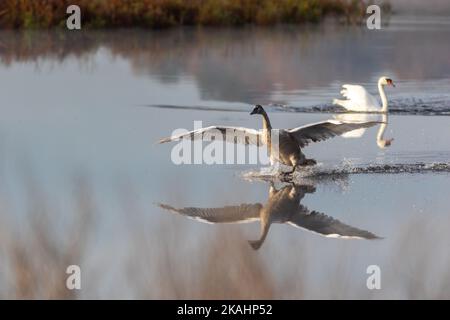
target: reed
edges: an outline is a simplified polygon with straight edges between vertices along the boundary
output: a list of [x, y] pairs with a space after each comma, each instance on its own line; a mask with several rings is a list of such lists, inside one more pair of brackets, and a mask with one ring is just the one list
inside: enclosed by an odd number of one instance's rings
[[354, 22], [361, 21], [365, 14], [365, 9], [369, 1], [361, 0], [199, 0], [184, 1], [180, 0], [35, 0], [2, 0], [0, 4], [0, 27], [17, 29], [63, 27], [67, 18], [66, 9], [70, 4], [77, 4], [81, 7], [83, 27], [100, 28], [134, 27], [155, 28], [162, 28], [185, 25], [234, 26], [249, 24], [266, 25], [281, 23], [290, 23], [295, 24], [309, 22], [320, 22], [324, 17], [332, 15], [340, 17], [348, 22]]

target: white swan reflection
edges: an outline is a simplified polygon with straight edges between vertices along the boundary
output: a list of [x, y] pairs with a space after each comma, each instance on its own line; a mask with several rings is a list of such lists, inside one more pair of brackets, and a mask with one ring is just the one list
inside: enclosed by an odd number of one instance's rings
[[[338, 120], [345, 122], [381, 122], [376, 136], [376, 143], [379, 148], [383, 149], [390, 146], [394, 140], [394, 138], [385, 138], [385, 133], [389, 123], [388, 120], [388, 114], [385, 113], [380, 115], [379, 114], [361, 113], [347, 113], [343, 114], [339, 114], [334, 117]], [[359, 129], [344, 133], [341, 137], [348, 138], [359, 138], [363, 136], [367, 129], [365, 128], [361, 128]]]

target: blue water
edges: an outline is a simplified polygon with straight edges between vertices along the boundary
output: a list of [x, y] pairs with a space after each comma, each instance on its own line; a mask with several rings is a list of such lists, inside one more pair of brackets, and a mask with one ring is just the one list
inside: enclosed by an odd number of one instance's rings
[[[414, 259], [426, 261], [421, 267], [429, 273], [423, 280], [427, 288], [445, 277], [449, 261], [447, 249], [449, 212], [447, 195], [449, 189], [450, 129], [448, 116], [450, 111], [450, 24], [431, 18], [423, 21], [394, 19], [381, 31], [369, 31], [361, 27], [325, 26], [227, 29], [201, 29], [191, 28], [161, 31], [136, 30], [103, 32], [87, 31], [81, 35], [39, 31], [24, 33], [1, 31], [0, 38], [5, 45], [0, 54], [0, 151], [0, 194], [2, 202], [1, 219], [8, 222], [9, 238], [17, 242], [21, 230], [31, 227], [30, 217], [38, 214], [33, 197], [36, 191], [45, 199], [50, 218], [57, 226], [59, 240], [69, 233], [71, 219], [78, 214], [76, 178], [85, 177], [94, 206], [88, 244], [80, 261], [90, 282], [80, 297], [172, 297], [174, 293], [158, 291], [159, 266], [169, 261], [174, 273], [184, 280], [195, 273], [209, 245], [215, 241], [232, 241], [225, 236], [237, 231], [240, 240], [223, 253], [225, 266], [232, 267], [234, 250], [243, 250], [265, 267], [272, 278], [276, 297], [385, 297], [392, 298], [410, 296], [408, 289], [416, 284], [401, 272], [407, 267], [413, 278], [421, 274]], [[314, 179], [317, 192], [305, 196], [302, 205], [383, 237], [377, 241], [325, 239], [317, 235], [285, 225], [274, 225], [260, 250], [254, 253], [245, 242], [259, 235], [259, 224], [238, 225], [206, 225], [162, 210], [155, 204], [162, 202], [176, 206], [214, 207], [267, 201], [269, 185], [266, 181], [244, 179], [245, 173], [262, 170], [259, 165], [217, 166], [195, 165], [176, 166], [170, 160], [172, 145], [155, 145], [156, 141], [178, 128], [192, 129], [194, 120], [202, 120], [204, 126], [218, 124], [259, 128], [261, 120], [248, 114], [255, 102], [266, 106], [274, 128], [290, 128], [339, 116], [342, 111], [330, 105], [344, 83], [360, 83], [376, 95], [376, 81], [380, 75], [390, 75], [398, 86], [387, 91], [391, 108], [385, 138], [395, 138], [390, 147], [380, 149], [376, 143], [377, 127], [368, 129], [360, 139], [337, 138], [308, 146], [303, 152], [318, 161], [318, 171], [339, 173], [339, 177]], [[379, 264], [385, 274], [384, 291], [373, 293], [365, 288], [365, 268], [371, 264]], [[191, 297], [192, 282], [178, 281], [178, 297]], [[421, 288], [416, 297], [440, 297], [436, 291]], [[130, 267], [139, 281], [129, 281]], [[145, 282], [148, 295], [140, 291], [141, 280]], [[2, 295], [8, 290], [7, 285], [1, 285]]]

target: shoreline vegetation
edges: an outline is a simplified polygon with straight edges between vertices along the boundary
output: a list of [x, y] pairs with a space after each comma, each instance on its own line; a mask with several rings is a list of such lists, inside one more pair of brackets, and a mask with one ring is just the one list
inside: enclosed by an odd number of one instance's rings
[[[99, 29], [104, 28], [118, 28], [137, 27], [155, 29], [182, 26], [228, 26], [257, 25], [273, 25], [281, 23], [296, 24], [321, 22], [327, 17], [334, 17], [344, 23], [361, 23], [366, 15], [366, 7], [375, 1], [368, 0], [232, 0], [83, 0], [1, 0], [0, 5], [0, 28], [19, 29], [65, 28], [67, 16], [66, 10], [69, 5], [75, 4], [80, 7], [83, 28]], [[390, 4], [385, 1], [381, 3], [382, 11], [390, 11]]]

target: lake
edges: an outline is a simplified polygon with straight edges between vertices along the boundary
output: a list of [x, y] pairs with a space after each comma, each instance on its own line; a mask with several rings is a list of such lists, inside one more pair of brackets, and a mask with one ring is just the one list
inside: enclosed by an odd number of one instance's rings
[[[450, 205], [447, 197], [450, 186], [450, 54], [450, 21], [445, 17], [423, 17], [395, 16], [379, 31], [327, 23], [321, 25], [229, 28], [186, 28], [156, 31], [132, 30], [64, 32], [50, 31], [0, 32], [0, 151], [0, 297], [77, 298], [320, 298], [450, 298], [450, 256], [449, 251]], [[383, 138], [393, 140], [391, 145], [381, 149], [376, 140], [380, 125], [366, 130], [360, 137], [336, 138], [307, 146], [303, 153], [319, 162], [293, 184], [275, 181], [272, 192], [292, 191], [299, 203], [289, 203], [297, 212], [279, 212], [258, 251], [247, 243], [260, 237], [260, 222], [211, 224], [186, 217], [186, 213], [211, 208], [250, 205], [257, 208], [271, 201], [271, 184], [260, 176], [267, 168], [260, 165], [174, 165], [170, 153], [175, 144], [155, 144], [161, 138], [170, 135], [177, 127], [192, 130], [196, 120], [207, 126], [216, 124], [260, 128], [262, 119], [249, 115], [254, 104], [264, 105], [275, 128], [291, 128], [327, 119], [383, 121], [380, 115], [345, 114], [331, 103], [344, 83], [362, 84], [377, 97], [376, 81], [384, 74], [392, 78], [397, 86], [386, 90], [391, 108]], [[303, 219], [316, 215], [340, 230], [369, 231], [377, 239], [322, 237], [313, 227], [305, 228]], [[68, 291], [65, 286], [67, 265], [79, 265], [82, 271], [82, 290]], [[381, 272], [381, 289], [367, 289], [368, 267], [376, 265]], [[175, 212], [187, 207], [183, 215]]]

